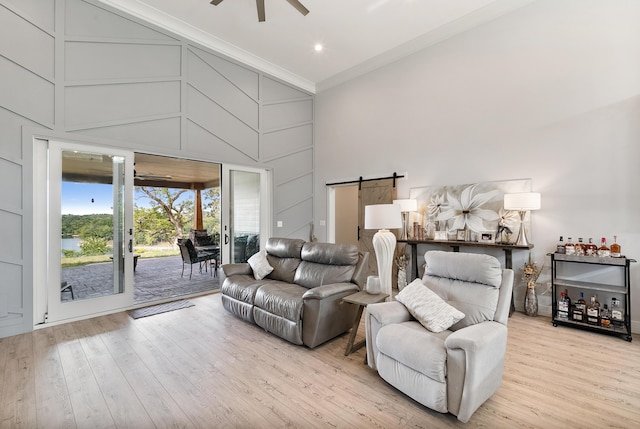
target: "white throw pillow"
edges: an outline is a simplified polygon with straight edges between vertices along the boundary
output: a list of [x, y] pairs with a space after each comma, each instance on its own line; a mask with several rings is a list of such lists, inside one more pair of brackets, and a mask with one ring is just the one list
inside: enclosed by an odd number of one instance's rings
[[411, 314], [414, 317], [426, 328], [430, 331], [438, 333], [447, 329], [465, 317], [465, 314], [455, 308], [443, 300], [434, 292], [424, 285], [420, 279], [416, 279], [397, 294], [395, 299], [403, 304]]
[[248, 262], [251, 267], [253, 271], [254, 277], [257, 281], [262, 279], [272, 272], [274, 268], [269, 264], [265, 251], [261, 251], [249, 257]]

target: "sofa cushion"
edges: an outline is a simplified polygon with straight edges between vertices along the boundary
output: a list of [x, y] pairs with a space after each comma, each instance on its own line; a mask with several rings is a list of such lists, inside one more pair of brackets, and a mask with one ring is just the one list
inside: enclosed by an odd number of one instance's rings
[[499, 261], [494, 257], [489, 255], [439, 251], [429, 251], [425, 253], [425, 262], [426, 264], [425, 275], [447, 278], [499, 287], [502, 281], [502, 268]]
[[354, 245], [323, 243], [312, 242], [303, 244], [301, 255], [302, 261], [296, 271], [294, 279], [295, 283], [308, 288], [311, 288], [327, 284], [342, 283], [348, 283], [352, 280], [359, 257], [358, 248]]
[[395, 299], [403, 304], [408, 310], [424, 327], [433, 332], [441, 332], [448, 329], [453, 325], [465, 317], [465, 314], [450, 305], [424, 285], [420, 279], [416, 279], [397, 294]]
[[269, 264], [275, 269], [266, 277], [270, 279], [292, 283], [294, 282], [295, 272], [300, 262], [301, 252], [304, 240], [283, 238], [268, 238], [265, 248]]
[[303, 301], [302, 296], [308, 290], [298, 285], [289, 283], [272, 281], [265, 284], [258, 289], [255, 296], [254, 305], [270, 313], [287, 319], [293, 321], [297, 321], [301, 320], [302, 316]]
[[223, 283], [221, 290], [222, 294], [229, 296], [237, 300], [251, 304], [253, 304], [256, 292], [264, 283], [264, 281], [257, 281], [253, 275], [244, 275], [234, 275], [232, 278], [228, 277]]
[[376, 342], [379, 352], [428, 377], [439, 382], [445, 382], [447, 366], [446, 367], [447, 353], [444, 341], [451, 334], [450, 330], [439, 333], [433, 333], [424, 329], [422, 325], [415, 321], [401, 323], [387, 325], [381, 328], [377, 335]]
[[266, 276], [273, 271], [273, 267], [269, 263], [265, 251], [261, 251], [251, 256], [247, 261], [251, 267], [256, 280], [261, 280]]
[[303, 245], [301, 252], [301, 260], [309, 262], [331, 265], [351, 265], [355, 266], [358, 262], [359, 258], [358, 250], [357, 246], [350, 244], [336, 244], [328, 243], [308, 242]]

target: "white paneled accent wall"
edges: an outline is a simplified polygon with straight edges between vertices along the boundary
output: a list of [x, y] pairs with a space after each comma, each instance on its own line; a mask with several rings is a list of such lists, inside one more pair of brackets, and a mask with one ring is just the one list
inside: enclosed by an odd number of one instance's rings
[[129, 149], [140, 152], [272, 169], [275, 212], [271, 218], [284, 220], [284, 228], [273, 229], [277, 235], [308, 239], [313, 215], [313, 96], [157, 27], [126, 15], [95, 0], [0, 0], [0, 172], [0, 337], [32, 329], [32, 269], [29, 257], [35, 246], [46, 246], [40, 237], [30, 240], [32, 209], [27, 192], [32, 161], [24, 157], [24, 144], [31, 144], [32, 135]]

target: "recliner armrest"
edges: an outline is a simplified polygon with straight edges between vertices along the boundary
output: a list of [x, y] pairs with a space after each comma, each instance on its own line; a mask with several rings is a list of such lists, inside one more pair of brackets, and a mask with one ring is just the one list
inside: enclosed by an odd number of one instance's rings
[[400, 323], [413, 320], [413, 318], [404, 305], [397, 301], [369, 304], [366, 309], [365, 325], [367, 357], [367, 364], [373, 369], [377, 369], [376, 364], [378, 350], [376, 344], [378, 331], [383, 327], [390, 324]]
[[349, 292], [356, 293], [359, 289], [357, 285], [353, 283], [335, 283], [320, 286], [312, 288], [306, 291], [303, 295], [303, 300], [312, 299], [324, 299], [328, 297], [340, 294], [344, 294], [345, 292]]
[[240, 274], [245, 275], [252, 275], [253, 273], [251, 266], [247, 263], [238, 263], [234, 264], [225, 264], [221, 266], [223, 272], [226, 277], [228, 277], [232, 275], [236, 275]]
[[447, 374], [448, 379], [447, 396], [449, 412], [457, 416], [460, 421], [467, 422], [476, 409], [499, 388], [502, 379], [507, 341], [507, 327], [499, 322], [487, 321], [458, 330], [454, 332], [446, 338], [445, 343], [447, 350]]

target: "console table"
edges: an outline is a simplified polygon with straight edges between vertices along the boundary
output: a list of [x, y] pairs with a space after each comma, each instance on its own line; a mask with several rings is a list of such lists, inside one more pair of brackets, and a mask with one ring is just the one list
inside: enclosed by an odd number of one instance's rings
[[[417, 248], [419, 244], [447, 246], [451, 247], [453, 252], [459, 252], [461, 247], [472, 247], [491, 248], [502, 249], [505, 254], [505, 268], [512, 269], [512, 252], [515, 250], [531, 250], [535, 245], [522, 246], [511, 244], [506, 244], [488, 243], [464, 241], [444, 240], [397, 240], [397, 243], [402, 243], [411, 246], [412, 273], [413, 279], [418, 278]], [[515, 307], [512, 293], [512, 300], [511, 304], [510, 315], [515, 311]]]

